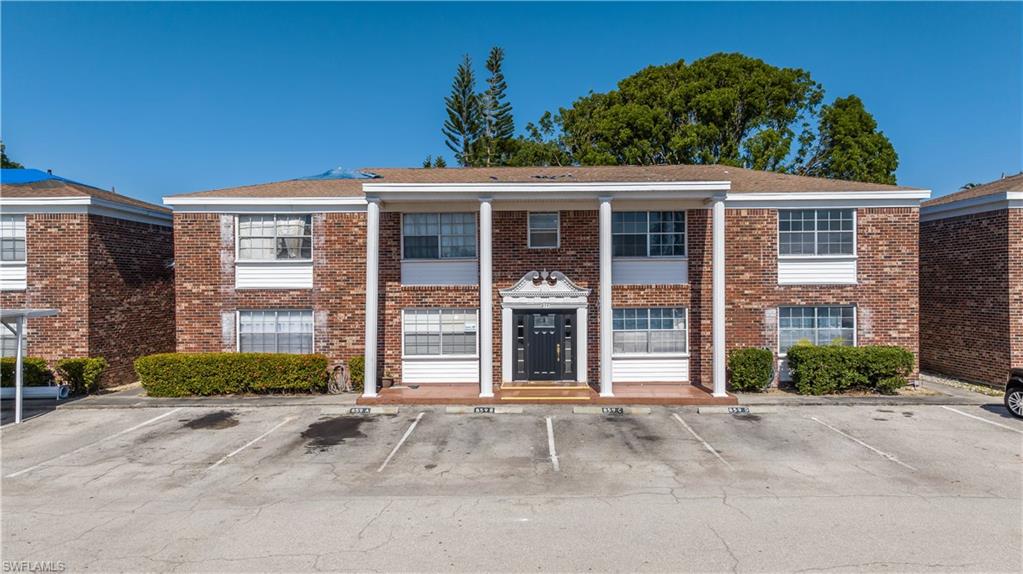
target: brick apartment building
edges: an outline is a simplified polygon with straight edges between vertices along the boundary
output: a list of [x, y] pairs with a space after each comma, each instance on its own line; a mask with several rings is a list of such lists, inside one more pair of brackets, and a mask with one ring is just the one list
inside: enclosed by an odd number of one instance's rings
[[726, 348], [769, 347], [783, 360], [787, 347], [798, 341], [901, 345], [917, 353], [919, 204], [927, 190], [802, 177], [712, 165], [640, 167], [376, 169], [167, 197], [174, 211], [178, 351], [235, 351], [320, 352], [337, 361], [366, 353], [366, 402], [415, 399], [503, 401], [550, 399], [606, 401], [641, 397], [685, 401], [725, 401]]
[[[110, 364], [103, 381], [107, 386], [135, 381], [132, 361], [143, 354], [174, 351], [174, 316], [172, 218], [168, 209], [38, 171], [25, 169], [4, 169], [0, 194], [0, 307], [5, 309], [34, 308], [58, 308], [59, 316], [28, 320], [26, 354], [55, 362], [61, 358], [103, 356]], [[14, 356], [15, 338], [2, 328], [2, 356]]]
[[921, 349], [920, 362], [923, 369], [977, 382], [1005, 385], [1010, 367], [1023, 367], [1023, 173], [928, 201], [922, 207], [920, 241], [921, 306], [920, 323]]

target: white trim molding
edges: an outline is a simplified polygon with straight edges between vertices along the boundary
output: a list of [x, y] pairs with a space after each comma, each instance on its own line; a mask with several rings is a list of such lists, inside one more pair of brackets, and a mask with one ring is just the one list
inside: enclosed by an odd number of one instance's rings
[[59, 196], [55, 197], [0, 197], [0, 210], [5, 214], [16, 214], [27, 215], [41, 213], [60, 213], [96, 215], [140, 223], [159, 225], [168, 227], [172, 225], [172, 214], [157, 210], [141, 207], [89, 196]]
[[932, 193], [928, 190], [895, 190], [891, 191], [831, 191], [809, 192], [728, 192], [725, 197], [727, 209], [746, 209], [763, 208], [767, 209], [788, 208], [845, 208], [868, 207], [919, 207], [921, 202], [928, 199]]
[[970, 215], [1006, 209], [1023, 209], [1023, 192], [1005, 192], [973, 198], [959, 200], [948, 203], [921, 207], [920, 221], [923, 222]]
[[167, 196], [163, 198], [163, 203], [171, 207], [177, 212], [228, 213], [235, 214], [240, 213], [341, 212], [357, 212], [366, 211], [367, 201], [365, 197], [221, 197]]

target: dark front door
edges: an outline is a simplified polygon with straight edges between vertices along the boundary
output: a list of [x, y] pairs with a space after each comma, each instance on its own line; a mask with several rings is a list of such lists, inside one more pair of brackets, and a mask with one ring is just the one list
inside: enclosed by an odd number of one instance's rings
[[514, 313], [514, 380], [574, 380], [576, 376], [576, 336], [576, 311], [522, 311]]

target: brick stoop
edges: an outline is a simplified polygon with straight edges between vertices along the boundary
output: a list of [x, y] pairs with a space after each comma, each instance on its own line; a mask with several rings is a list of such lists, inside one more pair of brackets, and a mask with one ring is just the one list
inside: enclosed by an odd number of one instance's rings
[[480, 398], [478, 384], [443, 384], [433, 383], [420, 385], [416, 388], [409, 386], [398, 386], [381, 389], [375, 398], [358, 397], [358, 405], [390, 405], [399, 404], [456, 405], [523, 404], [612, 405], [732, 405], [739, 403], [735, 396], [715, 397], [706, 389], [696, 385], [683, 384], [677, 385], [630, 383], [615, 384], [615, 397], [600, 397], [591, 387], [583, 385], [565, 387], [556, 385], [509, 385], [495, 389], [495, 398]]

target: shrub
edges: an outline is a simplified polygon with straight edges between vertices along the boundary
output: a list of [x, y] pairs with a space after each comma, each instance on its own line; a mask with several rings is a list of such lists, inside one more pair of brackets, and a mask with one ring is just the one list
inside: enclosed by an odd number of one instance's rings
[[[50, 386], [54, 381], [54, 376], [45, 359], [37, 357], [23, 357], [23, 386]], [[16, 360], [13, 356], [0, 359], [0, 387], [12, 387], [16, 386], [15, 374]]]
[[365, 360], [363, 356], [357, 356], [349, 359], [348, 363], [350, 380], [353, 390], [358, 391], [362, 391], [364, 388], [364, 382]]
[[762, 392], [770, 386], [774, 375], [774, 356], [772, 350], [759, 348], [742, 348], [732, 350], [728, 357], [728, 366], [730, 373], [729, 383], [733, 391]]
[[326, 388], [328, 360], [322, 355], [267, 354], [261, 353], [166, 353], [141, 357], [135, 361], [135, 368], [145, 389], [150, 396], [171, 397], [194, 395], [202, 396], [243, 393], [273, 393], [322, 391]]
[[69, 386], [72, 393], [87, 393], [96, 391], [100, 386], [102, 376], [108, 365], [107, 361], [101, 357], [93, 358], [72, 358], [59, 360], [56, 365], [56, 370], [63, 382]]
[[907, 383], [906, 378], [913, 370], [914, 358], [910, 352], [899, 347], [879, 346], [851, 347], [834, 345], [822, 346], [796, 345], [787, 352], [788, 363], [797, 391], [801, 394], [818, 395], [838, 393], [861, 389], [890, 394]]

